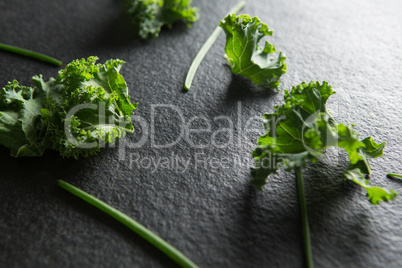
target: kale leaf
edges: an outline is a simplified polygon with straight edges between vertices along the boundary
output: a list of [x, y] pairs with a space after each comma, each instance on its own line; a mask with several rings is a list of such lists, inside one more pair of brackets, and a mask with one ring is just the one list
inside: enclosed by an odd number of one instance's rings
[[189, 27], [191, 24], [199, 19], [198, 9], [190, 6], [192, 0], [126, 0], [126, 10], [132, 19], [133, 22], [138, 28], [140, 38], [146, 39], [149, 37], [158, 37], [160, 31], [163, 25], [167, 25], [170, 29], [175, 21], [182, 20], [186, 22]]
[[286, 73], [286, 66], [285, 61], [286, 57], [281, 51], [276, 59], [269, 55], [276, 51], [275, 46], [266, 41], [264, 47], [259, 46], [260, 40], [265, 36], [272, 36], [273, 31], [269, 30], [268, 26], [260, 21], [258, 17], [251, 18], [249, 15], [244, 15], [228, 14], [220, 24], [226, 35], [225, 56], [231, 67], [232, 72], [236, 74], [240, 74], [248, 78], [256, 84], [266, 85], [272, 88], [278, 88], [279, 84], [279, 79], [282, 74]]
[[10, 148], [11, 150], [11, 155], [15, 157], [22, 156], [35, 156], [42, 155], [46, 147], [43, 140], [41, 138], [46, 131], [46, 127], [40, 119], [41, 115], [41, 111], [43, 104], [47, 97], [46, 92], [42, 91], [35, 92], [35, 88], [20, 86], [18, 82], [15, 80], [6, 85], [0, 93], [0, 144]]
[[138, 105], [130, 102], [126, 83], [119, 72], [124, 62], [120, 60], [110, 60], [103, 64], [96, 64], [98, 57], [89, 57], [87, 60], [83, 59], [74, 61], [67, 65], [65, 69], [60, 70], [57, 78], [51, 78], [46, 82], [41, 75], [31, 78], [37, 87], [30, 87], [20, 86], [18, 81], [9, 82], [0, 93], [0, 144], [11, 149], [11, 155], [15, 157], [34, 156], [41, 156], [46, 149], [58, 150], [63, 157], [86, 157], [97, 153], [105, 143], [114, 143], [117, 138], [121, 137], [126, 133], [132, 133], [134, 129], [131, 120], [131, 115]]
[[261, 190], [269, 175], [276, 172], [279, 168], [283, 167], [288, 171], [305, 167], [308, 162], [316, 162], [324, 149], [333, 146], [343, 148], [348, 153], [350, 164], [345, 173], [345, 177], [366, 189], [370, 202], [377, 205], [380, 200], [386, 201], [395, 199], [397, 193], [393, 190], [389, 190], [378, 187], [369, 186], [364, 174], [369, 175], [371, 171], [368, 159], [382, 156], [382, 152], [386, 142], [377, 145], [371, 137], [360, 140], [352, 125], [337, 124], [326, 110], [326, 100], [335, 93], [327, 82], [312, 82], [308, 84], [304, 83], [292, 88], [291, 92], [286, 90], [284, 100], [281, 106], [276, 106], [274, 114], [264, 114], [267, 133], [258, 139], [258, 148], [253, 151], [256, 167], [251, 169], [252, 177], [252, 183]]

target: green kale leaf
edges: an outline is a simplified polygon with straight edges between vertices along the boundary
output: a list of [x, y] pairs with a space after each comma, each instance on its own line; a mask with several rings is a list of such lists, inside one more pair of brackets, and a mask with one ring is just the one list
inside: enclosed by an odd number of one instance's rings
[[226, 35], [225, 56], [231, 67], [232, 72], [236, 74], [240, 74], [246, 77], [256, 84], [262, 85], [266, 85], [272, 88], [278, 88], [279, 84], [279, 79], [282, 74], [286, 73], [286, 66], [285, 62], [286, 56], [280, 51], [276, 59], [269, 56], [276, 51], [275, 46], [266, 41], [264, 47], [259, 46], [260, 40], [265, 36], [272, 36], [273, 31], [269, 29], [267, 25], [263, 23], [256, 17], [251, 18], [249, 15], [244, 15], [228, 14], [220, 24]]
[[382, 152], [386, 142], [377, 145], [371, 137], [360, 140], [352, 125], [336, 124], [326, 109], [326, 103], [329, 97], [335, 93], [327, 82], [313, 82], [309, 84], [303, 83], [292, 88], [291, 92], [286, 90], [283, 105], [275, 107], [275, 112], [271, 114], [264, 114], [267, 133], [258, 139], [258, 148], [253, 151], [256, 166], [251, 171], [253, 184], [260, 189], [265, 185], [267, 177], [282, 167], [289, 171], [305, 167], [308, 162], [317, 162], [323, 150], [331, 146], [343, 148], [349, 154], [350, 165], [345, 173], [345, 177], [366, 189], [371, 203], [376, 205], [381, 200], [387, 201], [395, 198], [397, 193], [392, 190], [369, 186], [364, 174], [369, 175], [371, 171], [368, 159], [382, 156]]
[[140, 38], [146, 39], [149, 37], [158, 37], [160, 31], [163, 25], [167, 25], [170, 29], [175, 21], [181, 20], [186, 22], [188, 26], [197, 21], [199, 17], [198, 13], [198, 9], [190, 6], [192, 0], [126, 0], [126, 10], [132, 19], [133, 22], [138, 28]]
[[35, 89], [30, 87], [20, 86], [18, 81], [14, 80], [6, 85], [0, 93], [0, 144], [10, 148], [11, 150], [11, 155], [15, 157], [26, 156], [41, 156], [43, 153], [46, 147], [43, 142], [43, 135], [46, 131], [46, 127], [41, 120], [41, 110], [47, 94], [43, 91], [35, 92]]
[[346, 178], [354, 182], [364, 188], [367, 192], [367, 196], [372, 204], [377, 205], [381, 201], [385, 201], [392, 200], [396, 197], [398, 193], [392, 189], [390, 190], [383, 188], [369, 185], [369, 180], [365, 178], [361, 171], [357, 168], [354, 169], [348, 170], [344, 173], [344, 174]]
[[10, 148], [13, 157], [31, 156], [41, 156], [46, 149], [58, 150], [63, 157], [86, 157], [97, 153], [105, 143], [114, 143], [116, 139], [128, 133], [132, 133], [134, 129], [131, 120], [131, 115], [138, 105], [130, 102], [126, 83], [119, 72], [124, 62], [120, 60], [110, 60], [103, 64], [96, 64], [98, 57], [89, 57], [88, 60], [83, 59], [74, 61], [67, 65], [65, 69], [60, 70], [56, 79], [51, 78], [46, 82], [41, 75], [31, 78], [37, 87], [21, 87], [17, 81], [9, 82], [0, 93], [0, 144]]

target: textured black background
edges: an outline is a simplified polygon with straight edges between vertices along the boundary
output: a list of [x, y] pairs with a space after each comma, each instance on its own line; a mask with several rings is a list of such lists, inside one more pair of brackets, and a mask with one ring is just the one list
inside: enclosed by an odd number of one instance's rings
[[[63, 159], [54, 152], [46, 152], [43, 157], [35, 159], [13, 159], [6, 148], [0, 148], [1, 173], [0, 189], [0, 267], [153, 267], [174, 266], [173, 262], [145, 241], [109, 217], [56, 186], [56, 179], [63, 179], [90, 193], [131, 216], [176, 247], [202, 267], [303, 267], [303, 260], [299, 210], [294, 175], [282, 171], [271, 178], [263, 193], [251, 187], [247, 163], [259, 133], [249, 131], [246, 122], [249, 118], [273, 111], [273, 105], [280, 104], [284, 91], [275, 92], [256, 86], [247, 80], [232, 75], [223, 56], [224, 38], [222, 34], [202, 63], [189, 93], [183, 92], [182, 87], [187, 69], [199, 48], [220, 20], [237, 1], [194, 1], [194, 5], [200, 8], [200, 21], [189, 28], [179, 22], [172, 30], [164, 29], [158, 39], [139, 41], [122, 10], [121, 0], [82, 1], [20, 0], [9, 1], [1, 0], [0, 5], [0, 42], [16, 45], [58, 57], [65, 64], [75, 59], [98, 55], [101, 63], [113, 57], [127, 61], [121, 72], [127, 81], [132, 99], [140, 103], [136, 114], [149, 124], [143, 129], [136, 123], [136, 133], [124, 139], [130, 145], [144, 135], [149, 139], [141, 148], [120, 151], [115, 148], [104, 149], [98, 156], [82, 160]], [[310, 80], [328, 80], [338, 93], [331, 97], [328, 105], [337, 121], [355, 123], [357, 131], [364, 136], [371, 135], [377, 141], [387, 141], [383, 158], [372, 161], [373, 172], [372, 183], [402, 191], [401, 181], [386, 178], [386, 172], [402, 172], [401, 157], [401, 118], [402, 8], [399, 1], [249, 1], [243, 12], [259, 17], [275, 30], [272, 42], [287, 55], [288, 73], [282, 77], [282, 89]], [[322, 161], [304, 170], [314, 258], [317, 267], [402, 267], [402, 198], [377, 206], [370, 205], [362, 189], [341, 179], [348, 160], [342, 151], [329, 150]], [[195, 116], [205, 116], [213, 132], [229, 125], [225, 120], [213, 120], [218, 116], [228, 116], [234, 123], [234, 140], [225, 148], [218, 148], [211, 143], [212, 139], [226, 144], [229, 138], [224, 132], [214, 136], [209, 132], [189, 136], [197, 144], [210, 144], [199, 150], [184, 140], [169, 148], [159, 149], [151, 145], [151, 110], [157, 104], [172, 105], [179, 109], [186, 123]], [[0, 51], [0, 85], [17, 78], [22, 84], [31, 85], [30, 78], [37, 73], [47, 78], [58, 75], [56, 67]], [[179, 137], [182, 125], [180, 116], [170, 108], [157, 108], [154, 117], [154, 139], [157, 144], [166, 144]], [[140, 159], [177, 156], [191, 161], [189, 169], [147, 169], [134, 162], [130, 169], [130, 154], [139, 155]], [[228, 158], [230, 163], [220, 167], [195, 165], [195, 156], [214, 160]], [[205, 120], [194, 120], [192, 128], [206, 127]], [[254, 121], [255, 128], [262, 129], [262, 125]]]

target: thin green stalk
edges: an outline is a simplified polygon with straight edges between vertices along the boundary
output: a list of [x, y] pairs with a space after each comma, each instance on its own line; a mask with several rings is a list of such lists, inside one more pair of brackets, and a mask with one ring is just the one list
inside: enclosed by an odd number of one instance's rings
[[308, 268], [314, 268], [312, 253], [311, 245], [310, 232], [309, 228], [307, 211], [304, 187], [302, 172], [300, 168], [297, 168], [296, 171], [297, 185], [299, 201], [301, 212], [302, 228], [303, 236], [304, 248], [305, 252], [306, 262]]
[[46, 55], [32, 51], [21, 48], [14, 46], [1, 43], [0, 44], [0, 50], [4, 50], [7, 51], [37, 59], [53, 64], [57, 66], [61, 66], [62, 64], [62, 62], [56, 59]]
[[145, 227], [129, 217], [125, 214], [110, 206], [85, 192], [62, 180], [58, 180], [58, 185], [73, 194], [103, 211], [120, 222], [145, 239], [163, 252], [182, 267], [186, 267], [193, 268], [198, 266], [193, 262], [182, 253]]
[[[199, 66], [203, 59], [222, 31], [222, 28], [218, 25], [213, 32], [208, 38], [199, 51], [193, 61], [190, 67], [187, 75], [186, 78], [184, 86], [185, 90], [189, 90], [191, 86], [193, 78]], [[234, 7], [230, 10], [228, 14], [237, 13], [245, 7], [246, 1], [241, 1]]]
[[402, 178], [402, 175], [391, 173], [387, 173], [387, 176], [391, 177], [395, 177]]

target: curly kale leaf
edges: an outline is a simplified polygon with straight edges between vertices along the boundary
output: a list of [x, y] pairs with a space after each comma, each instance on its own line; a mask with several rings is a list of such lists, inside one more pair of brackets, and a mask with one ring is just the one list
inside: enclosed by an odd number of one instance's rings
[[264, 47], [259, 46], [260, 40], [265, 36], [272, 36], [273, 31], [269, 29], [267, 25], [263, 23], [256, 17], [251, 18], [249, 15], [244, 15], [228, 14], [220, 24], [226, 35], [225, 56], [231, 67], [232, 72], [236, 74], [240, 74], [246, 77], [256, 84], [266, 85], [272, 88], [278, 88], [279, 84], [279, 79], [282, 74], [286, 73], [286, 66], [285, 61], [286, 57], [281, 51], [276, 59], [269, 56], [276, 51], [275, 46], [266, 41]]
[[267, 133], [258, 139], [258, 148], [253, 151], [256, 167], [251, 170], [253, 178], [252, 183], [260, 190], [265, 185], [267, 177], [282, 167], [289, 171], [305, 167], [308, 162], [317, 162], [323, 150], [331, 146], [343, 148], [349, 155], [350, 165], [345, 173], [345, 177], [366, 189], [370, 202], [377, 205], [379, 200], [393, 200], [397, 195], [396, 191], [369, 186], [368, 180], [364, 179], [364, 174], [370, 175], [371, 171], [368, 159], [382, 156], [382, 152], [386, 142], [377, 145], [371, 137], [360, 140], [352, 125], [336, 124], [326, 109], [326, 103], [329, 97], [335, 93], [327, 82], [313, 82], [309, 84], [303, 83], [292, 88], [291, 92], [285, 91], [285, 96], [282, 106], [275, 106], [275, 112], [271, 114], [264, 114]]
[[187, 23], [188, 26], [197, 21], [199, 17], [197, 8], [191, 7], [191, 0], [126, 0], [126, 9], [132, 20], [135, 25], [138, 26], [139, 34], [141, 38], [146, 39], [149, 37], [158, 37], [160, 31], [163, 25], [167, 25], [170, 29], [175, 21], [181, 20]]
[[11, 155], [15, 157], [26, 156], [41, 156], [45, 149], [43, 138], [46, 128], [41, 119], [41, 110], [47, 94], [41, 90], [35, 93], [35, 89], [31, 87], [20, 86], [18, 81], [14, 80], [6, 85], [0, 93], [0, 144], [10, 148], [11, 150]]
[[0, 144], [11, 149], [11, 155], [16, 157], [23, 156], [41, 156], [45, 149], [54, 149], [59, 151], [63, 157], [72, 157], [89, 156], [95, 154], [106, 143], [114, 143], [117, 138], [121, 137], [126, 133], [133, 133], [133, 126], [131, 120], [131, 116], [137, 105], [130, 103], [127, 86], [119, 71], [124, 62], [120, 60], [110, 60], [103, 64], [96, 64], [98, 57], [89, 57], [88, 60], [83, 59], [74, 61], [67, 65], [65, 69], [60, 70], [57, 79], [51, 78], [46, 83], [41, 75], [32, 78], [37, 88], [19, 86], [17, 81], [9, 82], [0, 94]]
[[393, 200], [398, 194], [396, 191], [374, 186], [369, 185], [369, 180], [365, 178], [361, 171], [357, 168], [354, 169], [348, 170], [344, 173], [344, 174], [346, 178], [354, 182], [364, 188], [367, 192], [367, 196], [372, 204], [377, 205], [380, 201], [384, 201]]

